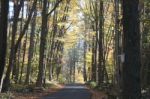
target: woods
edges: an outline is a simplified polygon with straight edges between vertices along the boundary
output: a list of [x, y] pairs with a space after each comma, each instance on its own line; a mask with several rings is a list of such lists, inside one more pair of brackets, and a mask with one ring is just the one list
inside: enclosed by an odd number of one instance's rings
[[5, 0], [1, 0], [0, 3], [0, 72], [1, 93], [12, 92], [16, 92], [18, 89], [31, 91], [39, 89], [46, 89], [47, 85], [55, 82], [62, 84], [82, 83], [98, 91], [106, 93], [109, 99], [146, 99], [150, 96], [149, 89], [150, 82], [149, 79], [150, 75], [149, 70], [149, 47], [150, 43], [149, 38], [150, 30], [149, 28], [150, 24], [149, 20], [150, 14], [150, 0], [75, 0]]

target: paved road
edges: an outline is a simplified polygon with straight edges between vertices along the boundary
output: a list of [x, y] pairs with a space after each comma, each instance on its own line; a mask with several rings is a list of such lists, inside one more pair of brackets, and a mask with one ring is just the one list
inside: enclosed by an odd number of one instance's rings
[[41, 99], [91, 99], [90, 96], [91, 98], [91, 94], [88, 89], [84, 86], [80, 84], [69, 84], [71, 85], [66, 85], [63, 89], [55, 93], [48, 96], [46, 96], [43, 98]]

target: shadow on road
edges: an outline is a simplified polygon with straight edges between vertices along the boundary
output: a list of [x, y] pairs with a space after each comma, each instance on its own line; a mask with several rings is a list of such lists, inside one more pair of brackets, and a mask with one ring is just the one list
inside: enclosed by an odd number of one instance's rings
[[41, 98], [42, 99], [91, 99], [91, 95], [92, 95], [90, 91], [89, 91], [87, 87], [86, 87], [82, 84], [67, 84], [63, 87], [65, 88], [63, 88], [57, 92], [53, 93]]

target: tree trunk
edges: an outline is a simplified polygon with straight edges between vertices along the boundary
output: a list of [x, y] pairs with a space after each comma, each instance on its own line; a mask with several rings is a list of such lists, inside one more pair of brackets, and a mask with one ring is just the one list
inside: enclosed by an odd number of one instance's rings
[[13, 68], [15, 56], [15, 47], [14, 49], [16, 35], [18, 22], [18, 19], [21, 8], [24, 1], [22, 0], [19, 5], [17, 1], [17, 3], [14, 3], [14, 16], [12, 30], [12, 34], [11, 45], [11, 49], [9, 58], [9, 62], [8, 67], [6, 73], [6, 74], [3, 85], [3, 89], [1, 90], [6, 91], [7, 91], [9, 87], [10, 83], [10, 76]]
[[8, 14], [9, 4], [9, 0], [2, 0], [0, 1], [1, 3], [0, 8], [1, 6], [0, 13], [1, 11], [0, 21], [1, 25], [0, 23], [0, 41], [1, 39], [0, 44], [0, 93], [1, 91], [1, 87], [3, 86], [1, 86], [3, 74], [4, 69], [5, 65], [6, 50], [7, 46], [7, 28]]
[[34, 42], [35, 34], [36, 20], [37, 13], [35, 9], [34, 14], [31, 26], [32, 27], [30, 37], [30, 41], [29, 50], [28, 59], [27, 72], [26, 77], [25, 84], [29, 84], [30, 75], [31, 71], [31, 64], [33, 56], [34, 43], [35, 41]]
[[125, 55], [125, 60], [123, 66], [123, 79], [122, 83], [123, 87], [123, 91], [122, 93], [123, 99], [141, 99], [141, 94], [140, 71], [141, 64], [140, 49], [140, 38], [139, 21], [139, 14], [138, 10], [139, 0], [123, 0], [123, 36], [124, 38], [123, 51]]
[[[87, 81], [87, 77], [86, 64], [86, 57], [87, 45], [85, 40], [84, 43], [84, 61], [83, 72], [83, 76], [85, 83]], [[86, 36], [85, 37], [86, 39]]]
[[95, 63], [96, 65], [95, 57], [95, 53], [94, 53], [96, 48], [95, 45], [96, 41], [95, 43], [95, 37], [93, 35], [93, 39], [92, 43], [93, 41], [92, 48], [92, 65], [91, 78], [92, 81], [96, 81], [96, 66]]
[[103, 38], [104, 40], [103, 33], [104, 35], [103, 30], [103, 24], [104, 26], [103, 20], [104, 22], [103, 17], [103, 9], [104, 11], [103, 6], [103, 2], [104, 1], [100, 0], [100, 4], [99, 15], [100, 19], [99, 17], [99, 40], [98, 45], [99, 43], [99, 55], [98, 59], [99, 57], [98, 61], [99, 59], [98, 72], [98, 85], [102, 84], [104, 80], [104, 65], [103, 58], [104, 60], [103, 53]]
[[46, 61], [45, 58], [45, 52], [44, 54], [45, 50], [46, 41], [47, 31], [48, 33], [47, 28], [48, 28], [47, 25], [48, 18], [47, 13], [47, 2], [49, 1], [45, 0], [43, 2], [42, 20], [42, 23], [41, 30], [42, 28], [41, 32], [41, 36], [40, 41], [41, 39], [40, 44], [40, 53], [39, 62], [39, 66], [38, 71], [39, 69], [38, 74], [38, 76], [36, 84], [38, 87], [43, 87], [44, 77], [44, 62]]
[[22, 57], [22, 63], [20, 76], [20, 81], [19, 82], [23, 81], [22, 80], [23, 71], [25, 64], [24, 65], [25, 61], [26, 54], [27, 42], [27, 35], [26, 33], [26, 37], [23, 43], [23, 57], [22, 55], [23, 59]]

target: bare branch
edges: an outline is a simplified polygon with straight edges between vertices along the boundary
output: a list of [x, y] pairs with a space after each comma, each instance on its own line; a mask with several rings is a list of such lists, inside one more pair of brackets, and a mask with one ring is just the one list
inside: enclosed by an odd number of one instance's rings
[[47, 15], [48, 16], [52, 14], [52, 13], [59, 5], [63, 0], [58, 0], [60, 1], [57, 1], [53, 8]]

